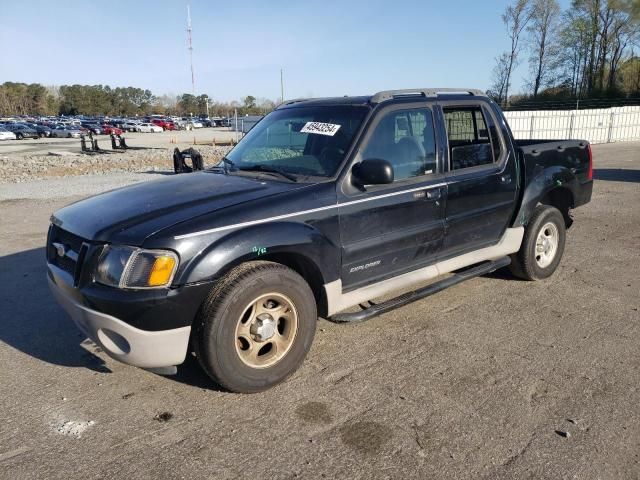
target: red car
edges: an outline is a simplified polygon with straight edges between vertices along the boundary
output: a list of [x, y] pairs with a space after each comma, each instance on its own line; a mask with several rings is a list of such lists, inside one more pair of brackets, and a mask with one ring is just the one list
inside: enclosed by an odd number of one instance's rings
[[121, 135], [123, 134], [123, 130], [119, 128], [113, 126], [111, 125], [105, 124], [101, 126], [101, 127], [104, 134], [109, 135], [113, 134], [116, 135]]
[[152, 119], [151, 122], [152, 123], [164, 129], [162, 130], [175, 130], [176, 128], [174, 123], [170, 121], [158, 119]]

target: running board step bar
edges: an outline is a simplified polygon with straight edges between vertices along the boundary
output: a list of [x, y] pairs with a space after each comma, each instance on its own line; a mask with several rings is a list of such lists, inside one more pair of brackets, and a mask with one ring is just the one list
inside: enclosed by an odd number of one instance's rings
[[350, 323], [361, 322], [424, 298], [467, 280], [490, 273], [498, 269], [508, 266], [511, 262], [510, 257], [506, 256], [496, 260], [484, 262], [472, 267], [458, 272], [449, 277], [417, 290], [409, 292], [379, 304], [369, 302], [369, 306], [364, 306], [361, 304], [362, 311], [351, 313], [340, 313], [332, 316], [328, 320], [338, 323]]

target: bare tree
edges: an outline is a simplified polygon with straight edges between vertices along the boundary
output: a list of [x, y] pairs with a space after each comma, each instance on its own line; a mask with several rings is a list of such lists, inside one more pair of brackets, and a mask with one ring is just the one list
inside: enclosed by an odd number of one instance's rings
[[561, 11], [557, 0], [534, 0], [531, 6], [530, 23], [527, 29], [529, 46], [531, 53], [529, 60], [532, 77], [531, 83], [534, 99], [538, 94], [540, 89], [548, 85], [553, 80], [551, 77], [554, 64], [559, 52], [558, 41], [558, 25]]
[[562, 18], [563, 27], [560, 32], [560, 44], [559, 67], [562, 76], [564, 77], [562, 83], [569, 87], [572, 96], [579, 96], [585, 82], [586, 65], [589, 54], [589, 28], [587, 20], [583, 17], [577, 14], [576, 10], [570, 10], [565, 12]]
[[505, 94], [507, 82], [507, 75], [509, 68], [509, 63], [510, 57], [508, 53], [504, 52], [495, 59], [496, 64], [494, 67], [492, 74], [492, 85], [488, 93], [499, 105], [504, 105], [505, 101]]
[[[638, 0], [573, 0], [569, 11], [566, 16], [570, 21], [566, 22], [562, 32], [564, 52], [580, 48], [581, 52], [580, 80], [575, 89], [577, 95], [589, 95], [599, 91], [613, 90], [617, 89], [616, 78], [620, 63], [628, 58], [629, 52], [638, 41], [640, 19], [638, 17]], [[579, 30], [580, 36], [576, 40], [576, 34]]]
[[507, 6], [502, 16], [503, 23], [505, 24], [510, 41], [510, 49], [507, 53], [507, 58], [505, 63], [498, 61], [497, 66], [504, 63], [505, 71], [503, 75], [505, 80], [504, 87], [504, 103], [508, 104], [510, 83], [513, 70], [517, 65], [518, 61], [520, 38], [531, 18], [530, 0], [515, 0], [515, 4]]
[[[605, 62], [608, 58], [608, 67], [602, 62], [603, 76], [605, 69], [608, 70], [606, 85], [602, 86], [611, 89], [616, 88], [616, 80], [620, 64], [628, 48], [631, 48], [640, 41], [640, 18], [635, 18], [631, 9], [624, 8], [614, 11], [612, 15], [610, 34], [608, 56], [605, 56]], [[634, 56], [633, 49], [630, 53], [631, 58]]]

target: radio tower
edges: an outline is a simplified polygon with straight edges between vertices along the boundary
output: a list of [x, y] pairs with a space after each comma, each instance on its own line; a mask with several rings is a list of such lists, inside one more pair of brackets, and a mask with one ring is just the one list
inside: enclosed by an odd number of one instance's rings
[[188, 3], [187, 8], [187, 25], [188, 43], [188, 47], [190, 58], [191, 75], [192, 85], [192, 94], [195, 95], [195, 79], [193, 63], [193, 58], [192, 35], [192, 28], [190, 10], [190, 6]]

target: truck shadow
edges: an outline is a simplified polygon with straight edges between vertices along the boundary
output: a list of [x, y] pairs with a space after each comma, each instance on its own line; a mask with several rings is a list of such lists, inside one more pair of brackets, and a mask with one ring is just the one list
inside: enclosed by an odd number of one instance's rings
[[[41, 247], [0, 257], [0, 280], [2, 287], [0, 294], [0, 302], [2, 314], [0, 321], [0, 342], [5, 344], [20, 352], [47, 363], [67, 367], [85, 368], [102, 373], [112, 373], [102, 358], [95, 354], [100, 351], [98, 346], [87, 340], [72, 322], [65, 311], [58, 305], [49, 290], [46, 278], [45, 248]], [[195, 387], [217, 391], [224, 391], [205, 374], [194, 357], [188, 354], [187, 361], [178, 367], [177, 374], [165, 377], [171, 380]]]
[[593, 177], [595, 180], [614, 181], [625, 182], [640, 183], [640, 170], [624, 169], [616, 169], [607, 168], [603, 169], [593, 169]]
[[0, 303], [2, 307], [2, 318], [0, 322], [0, 341], [21, 352], [48, 363], [68, 367], [82, 367], [103, 373], [110, 373], [103, 360], [80, 345], [85, 338], [73, 324], [67, 315], [55, 301], [49, 291], [46, 279], [45, 249], [41, 247], [0, 257], [0, 283], [2, 287], [0, 294]]
[[177, 373], [174, 375], [169, 375], [164, 378], [190, 386], [206, 390], [218, 392], [228, 392], [228, 391], [213, 381], [204, 371], [199, 364], [197, 358], [190, 353], [188, 353], [184, 363], [177, 367]]
[[488, 278], [498, 280], [502, 280], [512, 282], [522, 282], [527, 281], [515, 276], [509, 269], [509, 267], [505, 267], [484, 275], [481, 277]]

